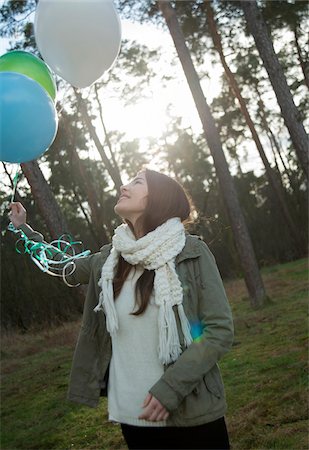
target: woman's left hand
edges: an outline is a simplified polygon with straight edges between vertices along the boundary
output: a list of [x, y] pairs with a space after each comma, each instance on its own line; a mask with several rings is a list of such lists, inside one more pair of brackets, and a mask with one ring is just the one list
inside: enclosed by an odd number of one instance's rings
[[154, 397], [149, 393], [148, 393], [146, 397], [142, 406], [144, 408], [144, 412], [139, 416], [139, 419], [142, 419], [150, 421], [159, 421], [168, 419], [169, 413], [163, 405]]

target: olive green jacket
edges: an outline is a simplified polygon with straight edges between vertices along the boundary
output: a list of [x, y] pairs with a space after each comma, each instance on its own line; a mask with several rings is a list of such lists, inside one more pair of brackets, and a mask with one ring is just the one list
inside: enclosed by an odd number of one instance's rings
[[[162, 403], [170, 413], [167, 426], [194, 426], [215, 420], [226, 413], [226, 403], [224, 389], [218, 365], [219, 359], [230, 349], [233, 339], [233, 323], [231, 311], [220, 275], [213, 255], [206, 244], [196, 236], [187, 235], [185, 247], [176, 258], [176, 270], [182, 285], [184, 294], [183, 305], [186, 314], [193, 328], [201, 331], [188, 348], [184, 349], [182, 332], [176, 308], [174, 307], [180, 340], [183, 350], [177, 361], [165, 367], [164, 374], [150, 390], [150, 393]], [[102, 247], [98, 253], [76, 260], [76, 270], [67, 279], [70, 284], [88, 284], [81, 328], [73, 358], [68, 395], [69, 400], [93, 407], [98, 406], [100, 395], [106, 393], [109, 365], [112, 353], [111, 338], [106, 328], [105, 316], [102, 311], [96, 312], [92, 311], [98, 302], [100, 289], [98, 285], [102, 267], [111, 249], [111, 244]], [[43, 241], [43, 236], [25, 224], [18, 227], [33, 241]]]

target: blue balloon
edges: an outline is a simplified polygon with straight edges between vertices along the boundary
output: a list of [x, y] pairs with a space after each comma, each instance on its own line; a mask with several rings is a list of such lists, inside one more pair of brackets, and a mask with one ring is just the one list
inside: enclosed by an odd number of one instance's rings
[[36, 159], [46, 151], [52, 143], [56, 135], [58, 122], [57, 114], [52, 100], [41, 85], [32, 79], [22, 74], [14, 72], [1, 72], [0, 78], [0, 160], [5, 162], [16, 163], [27, 162]]

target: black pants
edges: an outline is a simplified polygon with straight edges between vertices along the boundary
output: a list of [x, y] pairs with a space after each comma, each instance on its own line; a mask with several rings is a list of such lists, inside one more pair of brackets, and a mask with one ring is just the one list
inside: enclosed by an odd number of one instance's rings
[[211, 422], [199, 426], [189, 427], [152, 427], [134, 426], [121, 424], [122, 432], [129, 449], [185, 449], [189, 450], [202, 449], [216, 449], [225, 450], [230, 448], [228, 435], [224, 417]]

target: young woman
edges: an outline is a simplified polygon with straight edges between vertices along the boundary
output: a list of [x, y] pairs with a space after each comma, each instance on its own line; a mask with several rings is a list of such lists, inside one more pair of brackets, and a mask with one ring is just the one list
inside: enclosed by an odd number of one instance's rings
[[[170, 177], [145, 168], [127, 185], [121, 187], [121, 194], [114, 210], [125, 222], [115, 230], [111, 245], [104, 245], [98, 253], [76, 260], [76, 268], [67, 278], [70, 284], [88, 284], [82, 324], [73, 360], [68, 399], [94, 407], [98, 405], [100, 395], [108, 394], [109, 419], [120, 424], [129, 449], [230, 449], [225, 422], [226, 403], [223, 385], [217, 361], [231, 348], [233, 337], [233, 325], [231, 312], [221, 278], [213, 255], [203, 241], [185, 231], [184, 225], [192, 213], [190, 201], [181, 185]], [[43, 237], [26, 224], [26, 212], [20, 203], [12, 203], [10, 217], [12, 223], [32, 240], [43, 241]]]

